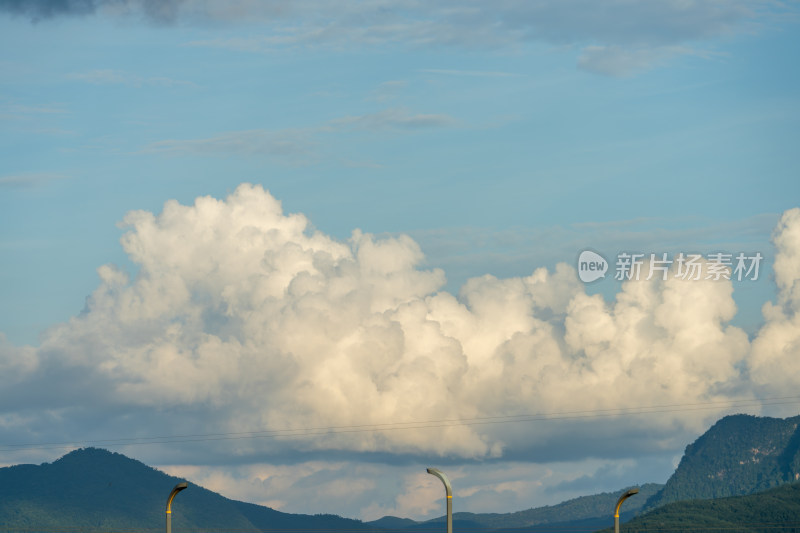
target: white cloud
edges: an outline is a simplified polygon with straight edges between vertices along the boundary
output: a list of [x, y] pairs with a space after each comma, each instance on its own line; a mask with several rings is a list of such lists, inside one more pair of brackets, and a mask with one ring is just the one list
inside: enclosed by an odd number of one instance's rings
[[[553, 272], [542, 268], [525, 277], [498, 279], [489, 275], [467, 281], [458, 298], [440, 290], [445, 280], [443, 271], [419, 269], [424, 256], [416, 242], [405, 236], [379, 239], [356, 230], [346, 243], [312, 231], [303, 215], [283, 215], [279, 202], [258, 186], [242, 185], [225, 201], [204, 197], [187, 207], [170, 200], [159, 215], [137, 210], [127, 215], [123, 248], [139, 269], [134, 279], [110, 265], [99, 268], [101, 284], [88, 300], [85, 313], [46, 332], [36, 355], [45, 369], [50, 365], [74, 369], [97, 387], [67, 394], [76, 402], [112, 393], [116, 403], [146, 409], [167, 406], [197, 408], [216, 431], [227, 432], [408, 423], [542, 412], [547, 413], [710, 402], [741, 396], [750, 343], [743, 331], [727, 324], [735, 314], [731, 281], [627, 281], [612, 305], [586, 293], [571, 267], [561, 264]], [[439, 423], [427, 428], [337, 432], [302, 439], [237, 442], [239, 453], [284, 449], [448, 455], [468, 458], [495, 457], [569, 438], [576, 426], [565, 422], [532, 432], [529, 425], [454, 425]], [[721, 411], [674, 412], [618, 420], [619, 427], [639, 429], [643, 443], [663, 439], [659, 429], [668, 423], [692, 432]], [[791, 292], [797, 218], [789, 211], [776, 238], [779, 289]], [[798, 337], [794, 315], [771, 313], [764, 335], [778, 328]], [[555, 452], [581, 456], [587, 450], [571, 444]], [[797, 374], [783, 371], [787, 383]], [[784, 304], [797, 301], [784, 295]]]
[[10, 383], [28, 376], [38, 368], [39, 361], [35, 349], [31, 347], [17, 347], [8, 342], [4, 334], [0, 332], [0, 369], [7, 383]]
[[763, 390], [777, 393], [794, 394], [800, 373], [800, 208], [794, 208], [784, 213], [773, 235], [773, 241], [777, 249], [774, 267], [775, 281], [779, 290], [777, 303], [766, 302], [762, 310], [766, 323], [753, 343], [753, 352], [751, 362], [751, 373], [754, 380]]

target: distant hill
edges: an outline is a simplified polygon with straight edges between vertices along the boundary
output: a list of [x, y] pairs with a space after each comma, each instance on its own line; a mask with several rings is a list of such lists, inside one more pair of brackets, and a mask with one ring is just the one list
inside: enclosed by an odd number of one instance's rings
[[[0, 527], [3, 531], [60, 530], [100, 531], [145, 530], [163, 531], [165, 520], [165, 504], [170, 491], [180, 480], [123, 455], [100, 449], [89, 448], [74, 451], [54, 462], [40, 465], [22, 465], [0, 468]], [[301, 530], [371, 532], [378, 530], [359, 521], [331, 515], [299, 515], [284, 513], [265, 507], [232, 500], [193, 484], [173, 501], [173, 532], [220, 530], [243, 532], [297, 531]]]
[[[525, 528], [541, 524], [589, 519], [601, 517], [607, 520], [609, 516], [613, 516], [613, 510], [620, 495], [631, 487], [626, 487], [614, 492], [606, 492], [594, 495], [580, 497], [566, 501], [556, 505], [534, 508], [514, 513], [494, 515], [472, 515], [471, 520], [478, 522], [484, 526], [493, 529]], [[626, 502], [624, 510], [630, 514], [634, 514], [641, 510], [648, 499], [662, 489], [664, 485], [650, 483], [640, 486], [640, 493]], [[460, 516], [468, 513], [455, 513]]]
[[[594, 529], [606, 526], [613, 516], [613, 510], [618, 498], [627, 488], [614, 492], [609, 492], [572, 499], [556, 505], [540, 507], [506, 514], [488, 513], [484, 514], [461, 512], [454, 513], [454, 531], [485, 531], [490, 530], [500, 532], [522, 530], [529, 532], [550, 530], [556, 527], [560, 529], [576, 527], [580, 529]], [[402, 531], [409, 533], [422, 533], [430, 531], [441, 531], [445, 516], [423, 522], [393, 517], [385, 517], [367, 524]], [[647, 500], [664, 486], [650, 483], [640, 486], [640, 494], [626, 502], [624, 517], [630, 518], [640, 511]]]
[[[708, 500], [696, 500], [671, 503], [635, 518], [620, 528], [625, 533], [648, 532], [656, 531], [662, 533], [693, 531], [734, 531], [738, 533], [800, 533], [800, 483], [786, 485], [756, 494]], [[612, 531], [611, 527], [604, 531]]]
[[800, 480], [800, 416], [784, 419], [743, 415], [733, 415], [722, 418], [694, 442], [687, 447], [678, 467], [660, 492], [647, 501], [648, 509], [683, 500], [708, 499], [750, 494], [788, 483]]

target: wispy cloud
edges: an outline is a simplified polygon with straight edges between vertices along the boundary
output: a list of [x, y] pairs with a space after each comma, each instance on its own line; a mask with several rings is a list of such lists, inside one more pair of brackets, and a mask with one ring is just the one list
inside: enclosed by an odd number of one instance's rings
[[146, 146], [142, 151], [174, 155], [199, 154], [230, 155], [234, 154], [247, 155], [295, 156], [309, 153], [313, 144], [307, 133], [300, 130], [284, 130], [274, 131], [259, 129], [228, 132], [214, 137], [197, 139], [181, 140], [171, 139], [154, 142]]
[[420, 72], [453, 76], [480, 77], [514, 77], [519, 76], [519, 74], [496, 71], [480, 71], [464, 70], [442, 69], [421, 69]]
[[203, 47], [223, 49], [240, 52], [259, 53], [265, 53], [275, 51], [281, 47], [293, 45], [301, 43], [305, 40], [310, 38], [310, 36], [300, 34], [296, 34], [293, 30], [282, 30], [278, 29], [275, 34], [267, 36], [241, 37], [220, 38], [189, 41], [184, 45], [191, 47]]
[[43, 118], [49, 116], [65, 115], [70, 112], [61, 104], [53, 103], [22, 103], [7, 99], [0, 104], [0, 119], [21, 119], [23, 120]]
[[75, 135], [75, 131], [63, 127], [65, 119], [70, 116], [71, 111], [61, 103], [22, 103], [6, 99], [6, 101], [0, 103], [0, 123], [5, 122], [13, 126], [14, 131], [18, 134], [29, 134], [43, 136], [70, 136]]
[[[388, 132], [393, 131], [409, 131], [455, 126], [459, 122], [454, 118], [445, 114], [435, 114], [413, 113], [407, 110], [393, 108], [377, 112], [342, 117], [315, 127], [278, 130], [259, 129], [227, 132], [212, 137], [193, 139], [169, 139], [150, 143], [140, 151], [144, 153], [159, 153], [167, 155], [220, 155], [277, 156], [291, 159], [302, 157], [302, 163], [312, 162], [318, 155], [318, 147], [324, 142], [319, 136], [351, 131]], [[360, 166], [380, 167], [376, 162], [356, 163]], [[345, 166], [353, 166], [351, 160]]]
[[394, 109], [388, 109], [378, 112], [359, 115], [348, 116], [333, 120], [328, 124], [334, 129], [361, 129], [373, 131], [396, 129], [419, 129], [449, 127], [458, 124], [455, 118], [445, 114], [415, 114], [403, 109], [398, 108]]
[[408, 86], [408, 82], [404, 80], [392, 80], [381, 83], [370, 95], [368, 99], [370, 100], [382, 102], [394, 99]]
[[136, 87], [147, 86], [160, 86], [164, 87], [187, 86], [197, 86], [192, 82], [164, 77], [144, 77], [118, 70], [108, 69], [99, 69], [81, 73], [72, 73], [67, 75], [67, 79], [99, 85], [124, 85]]
[[38, 173], [32, 172], [30, 173], [23, 173], [0, 176], [0, 188], [30, 188], [42, 186], [56, 180], [64, 179], [66, 175], [55, 173], [48, 173], [44, 172]]
[[708, 59], [712, 55], [697, 49], [683, 46], [633, 47], [614, 45], [606, 46], [592, 45], [584, 48], [578, 60], [578, 65], [581, 69], [592, 72], [615, 77], [627, 77], [642, 71], [662, 65], [674, 57], [685, 55], [701, 56]]
[[64, 108], [51, 105], [40, 105], [36, 106], [22, 105], [10, 105], [4, 108], [8, 113], [31, 114], [64, 114], [68, 112]]

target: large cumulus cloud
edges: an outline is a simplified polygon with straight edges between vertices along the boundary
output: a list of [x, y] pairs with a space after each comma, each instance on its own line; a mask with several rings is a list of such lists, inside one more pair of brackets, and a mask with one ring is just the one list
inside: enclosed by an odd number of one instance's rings
[[773, 235], [773, 241], [777, 250], [774, 267], [775, 281], [778, 287], [778, 301], [765, 303], [762, 310], [766, 323], [753, 343], [751, 366], [753, 380], [763, 392], [778, 390], [789, 392], [795, 389], [800, 377], [800, 208], [794, 208], [784, 213]]
[[[488, 275], [467, 281], [457, 297], [443, 290], [444, 272], [420, 268], [424, 256], [416, 242], [405, 236], [379, 238], [356, 230], [345, 243], [313, 230], [303, 214], [284, 214], [279, 202], [259, 186], [242, 185], [225, 200], [202, 197], [189, 206], [170, 201], [158, 215], [140, 210], [126, 215], [122, 246], [137, 270], [131, 274], [109, 264], [99, 268], [100, 282], [80, 315], [45, 332], [38, 349], [0, 344], [0, 366], [6, 370], [3, 434], [16, 436], [29, 421], [12, 416], [23, 404], [28, 413], [59, 411], [59, 424], [70, 425], [70, 416], [110, 416], [115, 412], [129, 413], [128, 436], [154, 437], [159, 418], [172, 410], [187, 412], [181, 431], [227, 433], [338, 428], [289, 442], [294, 453], [324, 450], [478, 458], [522, 456], [526, 450], [551, 450], [554, 459], [603, 454], [602, 440], [613, 450], [614, 435], [628, 434], [643, 447], [676, 447], [669, 437], [697, 430], [724, 410], [726, 400], [791, 392], [798, 375], [798, 273], [800, 209], [786, 212], [774, 234], [779, 302], [765, 305], [766, 324], [752, 345], [743, 331], [728, 324], [736, 312], [731, 281], [686, 281], [677, 279], [625, 282], [614, 303], [587, 294], [571, 266], [562, 263], [553, 272], [540, 267], [528, 277], [501, 279]], [[489, 424], [490, 417], [583, 412], [583, 422]], [[705, 405], [723, 401], [719, 410], [666, 409], [648, 416], [621, 416], [611, 425], [601, 415], [632, 407]], [[284, 450], [286, 440], [245, 439], [223, 445], [243, 455]], [[596, 442], [583, 440], [590, 427]]]

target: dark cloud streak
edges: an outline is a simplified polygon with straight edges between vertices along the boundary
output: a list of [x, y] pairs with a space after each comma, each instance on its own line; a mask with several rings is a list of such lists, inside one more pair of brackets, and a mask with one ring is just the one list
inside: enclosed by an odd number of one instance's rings
[[86, 15], [94, 13], [97, 7], [95, 0], [0, 0], [0, 11], [28, 17], [34, 22], [59, 16], [66, 15]]
[[94, 14], [103, 7], [122, 8], [121, 11], [140, 10], [152, 22], [159, 24], [174, 22], [177, 18], [180, 6], [184, 0], [0, 0], [0, 11], [30, 18], [31, 22], [37, 22], [62, 16], [85, 16]]

